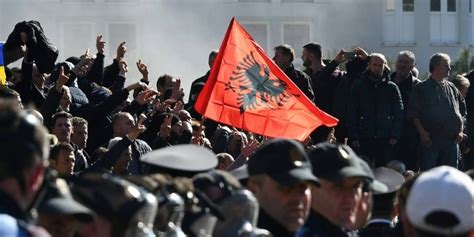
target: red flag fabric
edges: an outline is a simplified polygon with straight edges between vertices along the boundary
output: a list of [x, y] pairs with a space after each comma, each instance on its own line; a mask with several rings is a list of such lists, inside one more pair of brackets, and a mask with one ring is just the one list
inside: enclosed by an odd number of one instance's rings
[[303, 141], [309, 136], [311, 132], [319, 126], [324, 125], [331, 127], [337, 124], [338, 120], [316, 107], [266, 54], [263, 50], [237, 21], [234, 17], [230, 23], [218, 54], [214, 62], [208, 79], [195, 104], [195, 109], [204, 116], [216, 121], [245, 130], [269, 137], [289, 138]]

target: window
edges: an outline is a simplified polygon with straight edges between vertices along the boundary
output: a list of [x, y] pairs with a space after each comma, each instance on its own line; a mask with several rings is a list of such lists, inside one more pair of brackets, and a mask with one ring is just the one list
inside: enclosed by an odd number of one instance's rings
[[92, 25], [89, 23], [67, 23], [62, 25], [63, 29], [62, 31], [63, 33], [62, 41], [63, 48], [60, 52], [62, 51], [64, 58], [71, 57], [69, 56], [74, 56], [78, 57], [85, 53], [88, 48], [92, 48], [95, 44], [93, 40], [92, 31]]
[[105, 0], [105, 2], [110, 3], [137, 3], [140, 1], [138, 0]]
[[61, 2], [68, 3], [92, 3], [96, 1], [94, 0], [61, 0]]
[[384, 0], [385, 5], [384, 7], [385, 11], [383, 15], [383, 21], [384, 27], [383, 38], [384, 44], [411, 44], [415, 43], [414, 12], [414, 0]]
[[137, 30], [135, 24], [125, 23], [110, 23], [109, 26], [109, 36], [108, 40], [106, 40], [108, 47], [106, 47], [109, 51], [109, 55], [113, 55], [115, 58], [117, 46], [125, 40], [127, 49], [127, 58], [137, 58]]
[[263, 50], [267, 51], [268, 49], [268, 43], [267, 45], [268, 39], [268, 35], [267, 24], [263, 23], [243, 23], [242, 25], [257, 43], [261, 46]]
[[239, 3], [271, 3], [271, 0], [238, 0]]
[[431, 0], [430, 5], [430, 11], [433, 12], [439, 12], [441, 9], [441, 0]]
[[456, 0], [447, 0], [448, 5], [447, 6], [448, 12], [456, 12]]
[[458, 11], [457, 13], [458, 5], [457, 7], [458, 1], [456, 0], [431, 0], [430, 13], [430, 37], [431, 43], [438, 44], [455, 44], [459, 43], [458, 38]]
[[395, 0], [386, 0], [386, 5], [385, 10], [388, 11], [395, 11]]
[[404, 0], [403, 3], [403, 12], [413, 12], [414, 10], [414, 0]]
[[471, 37], [471, 45], [474, 45], [474, 14], [472, 12], [472, 7], [474, 0], [469, 0], [469, 11], [470, 9], [469, 13], [470, 19]]
[[281, 3], [314, 3], [314, 0], [281, 0]]
[[300, 66], [302, 65], [301, 55], [302, 55], [303, 46], [311, 41], [310, 24], [304, 23], [293, 23], [289, 24], [283, 24], [283, 41], [282, 43], [290, 45], [294, 49], [295, 53], [295, 65]]

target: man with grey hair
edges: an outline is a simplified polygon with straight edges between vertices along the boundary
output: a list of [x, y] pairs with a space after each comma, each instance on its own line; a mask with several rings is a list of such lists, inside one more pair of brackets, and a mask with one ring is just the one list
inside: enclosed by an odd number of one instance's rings
[[[414, 74], [413, 70], [415, 67], [415, 56], [413, 52], [409, 51], [400, 51], [395, 64], [396, 71], [390, 75], [391, 81], [397, 85], [400, 91], [404, 108], [407, 108], [411, 92], [416, 85], [421, 82]], [[394, 148], [394, 156], [399, 158], [407, 165], [409, 169], [415, 170], [417, 158], [416, 153], [417, 135], [413, 123], [407, 120], [405, 109], [400, 139]]]
[[374, 53], [369, 56], [369, 60], [367, 70], [362, 74], [361, 79], [355, 82], [351, 94], [351, 100], [348, 113], [349, 135], [353, 148], [360, 154], [366, 156], [375, 167], [385, 166], [391, 159], [394, 145], [398, 142], [400, 135], [403, 116], [403, 105], [401, 96], [397, 85], [390, 80], [387, 62], [384, 55], [378, 53]]
[[458, 144], [466, 138], [463, 122], [466, 115], [466, 107], [464, 99], [460, 93], [452, 83], [446, 80], [451, 70], [450, 64], [451, 60], [447, 54], [437, 53], [432, 56], [430, 60], [429, 68], [431, 75], [428, 79], [418, 84], [413, 90], [409, 103], [407, 115], [408, 119], [412, 120], [420, 138], [419, 152], [419, 168], [423, 171], [441, 165], [448, 165], [454, 167], [458, 166], [459, 151]]
[[314, 95], [311, 83], [310, 78], [307, 74], [299, 70], [295, 69], [293, 62], [295, 58], [295, 54], [293, 48], [289, 45], [283, 44], [275, 47], [274, 49], [275, 53], [273, 59], [273, 60], [278, 66], [297, 86], [312, 102], [314, 99]]

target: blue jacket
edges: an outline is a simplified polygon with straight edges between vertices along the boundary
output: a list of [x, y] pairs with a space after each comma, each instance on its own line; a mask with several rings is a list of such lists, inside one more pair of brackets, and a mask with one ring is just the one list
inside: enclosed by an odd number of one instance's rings
[[348, 119], [349, 127], [349, 137], [354, 140], [358, 140], [361, 138], [393, 138], [398, 139], [400, 136], [403, 117], [403, 104], [400, 92], [396, 84], [390, 81], [387, 70], [381, 79], [374, 81], [370, 78], [368, 72], [365, 72], [360, 79], [355, 82], [351, 92], [351, 99], [349, 107]]

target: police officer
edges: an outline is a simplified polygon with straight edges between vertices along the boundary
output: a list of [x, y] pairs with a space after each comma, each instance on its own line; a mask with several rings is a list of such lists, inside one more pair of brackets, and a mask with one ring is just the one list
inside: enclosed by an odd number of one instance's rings
[[17, 102], [6, 99], [0, 99], [0, 149], [1, 153], [0, 158], [0, 236], [47, 236], [46, 231], [30, 224], [28, 216], [29, 208], [32, 204], [35, 196], [39, 191], [43, 181], [44, 173], [46, 168], [49, 149], [49, 143], [47, 139], [47, 132], [35, 116], [27, 114], [20, 110]]
[[265, 230], [256, 228], [256, 222], [258, 215], [259, 205], [255, 197], [252, 193], [241, 186], [238, 180], [229, 173], [219, 170], [215, 170], [199, 174], [193, 177], [193, 184], [196, 191], [201, 193], [210, 199], [217, 207], [224, 216], [223, 220], [218, 220], [214, 229], [213, 236], [220, 237], [262, 236], [270, 236], [269, 232]]
[[[144, 173], [151, 177], [155, 174], [164, 174], [178, 179], [183, 179], [190, 178], [199, 173], [210, 171], [216, 167], [218, 163], [216, 156], [211, 150], [197, 145], [189, 144], [181, 144], [152, 151], [139, 158], [144, 166]], [[210, 201], [198, 195], [194, 192], [186, 192], [186, 194], [181, 196], [186, 204], [185, 213], [182, 223], [182, 229], [187, 235], [194, 236], [211, 236], [219, 214], [218, 210], [212, 207]], [[180, 215], [181, 209], [175, 207], [174, 211], [179, 211], [169, 215]], [[172, 191], [161, 194], [167, 199], [169, 194], [176, 193]], [[172, 230], [160, 230], [165, 231], [167, 236]], [[159, 199], [160, 194], [156, 195]], [[162, 209], [160, 206], [160, 213]], [[178, 203], [173, 201], [177, 205]], [[163, 205], [169, 205], [170, 203]], [[173, 223], [176, 224], [175, 220]]]
[[303, 228], [297, 234], [298, 237], [316, 236], [323, 237], [357, 236], [357, 233], [349, 230], [354, 226], [357, 220], [357, 211], [363, 197], [363, 187], [367, 184], [374, 188], [386, 191], [387, 187], [381, 183], [374, 181], [374, 176], [363, 160], [356, 155], [351, 148], [345, 145], [325, 143], [320, 143], [312, 150], [308, 154], [312, 164], [314, 175], [320, 179], [320, 186], [313, 186], [311, 191], [313, 199], [311, 205], [311, 212], [309, 217]]
[[396, 202], [395, 197], [398, 190], [405, 180], [403, 176], [398, 171], [383, 167], [379, 167], [374, 170], [375, 178], [385, 184], [388, 188], [386, 192], [373, 192], [373, 204], [371, 218], [365, 227], [358, 232], [361, 237], [386, 237], [399, 236], [394, 228], [398, 214], [398, 208], [396, 208]]
[[98, 173], [86, 173], [79, 176], [72, 185], [72, 191], [74, 198], [96, 213], [97, 215], [94, 221], [94, 225], [89, 233], [83, 233], [84, 236], [112, 236], [120, 237], [143, 236], [156, 236], [153, 232], [153, 224], [157, 209], [157, 201], [154, 195], [150, 194], [139, 187], [129, 182], [122, 178], [106, 173], [102, 174]]
[[309, 212], [311, 199], [310, 186], [313, 184], [318, 184], [318, 179], [311, 173], [311, 165], [305, 152], [302, 145], [295, 141], [286, 139], [275, 139], [267, 142], [260, 147], [249, 160], [248, 165], [249, 180], [248, 181], [248, 187], [255, 195], [260, 205], [259, 217], [257, 226], [268, 230], [275, 236], [292, 236], [305, 222]]

